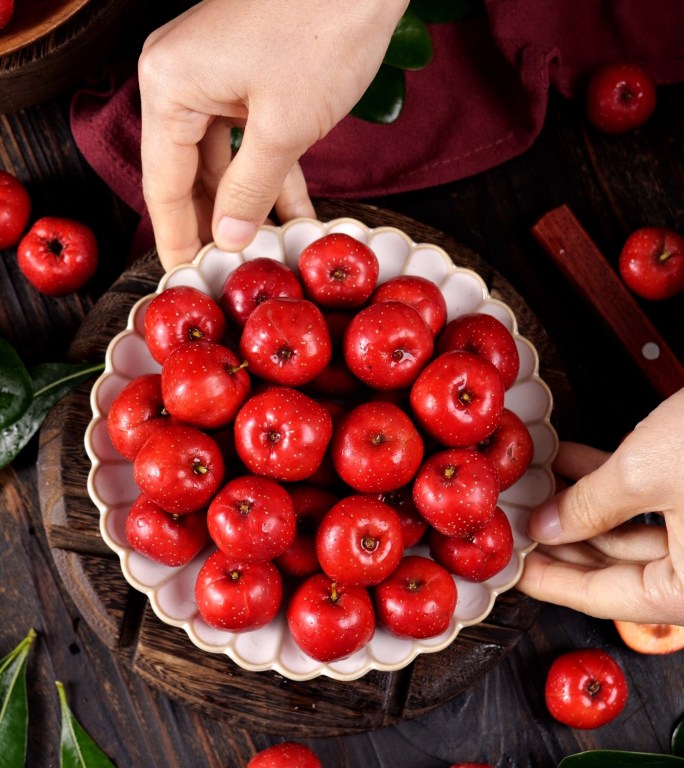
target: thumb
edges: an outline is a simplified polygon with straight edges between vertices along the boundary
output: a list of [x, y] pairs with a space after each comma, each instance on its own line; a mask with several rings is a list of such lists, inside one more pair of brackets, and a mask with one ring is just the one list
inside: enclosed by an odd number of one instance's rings
[[300, 153], [292, 146], [287, 146], [282, 142], [272, 143], [250, 127], [248, 120], [240, 147], [220, 181], [216, 193], [212, 226], [213, 237], [219, 247], [227, 251], [239, 251], [251, 242], [259, 228], [267, 218], [279, 195], [289, 171], [297, 161]]
[[611, 456], [606, 462], [533, 511], [528, 524], [528, 534], [533, 540], [546, 544], [556, 544], [583, 541], [611, 530], [641, 512], [648, 511], [637, 507], [636, 499], [625, 489], [624, 483], [620, 480], [618, 464]]

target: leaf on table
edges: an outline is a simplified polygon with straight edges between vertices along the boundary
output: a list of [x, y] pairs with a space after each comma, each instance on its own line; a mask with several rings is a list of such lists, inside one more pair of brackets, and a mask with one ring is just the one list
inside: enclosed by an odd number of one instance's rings
[[15, 768], [25, 765], [27, 747], [28, 709], [26, 679], [26, 669], [29, 652], [37, 635], [32, 628], [19, 645], [0, 661], [0, 768]]
[[672, 755], [623, 751], [617, 750], [591, 750], [566, 757], [558, 764], [558, 768], [684, 768], [684, 759]]
[[671, 741], [671, 750], [673, 755], [683, 757], [684, 759], [684, 717], [682, 717], [676, 725], [673, 731]]
[[411, 0], [409, 7], [426, 23], [445, 23], [461, 21], [479, 15], [484, 15], [485, 11], [484, 0]]
[[403, 106], [405, 94], [405, 78], [402, 70], [382, 63], [377, 74], [362, 97], [351, 111], [351, 114], [358, 118], [374, 123], [387, 124], [394, 122], [401, 112]]
[[16, 351], [5, 339], [0, 338], [0, 430], [16, 421], [26, 412], [30, 404], [32, 396], [32, 382], [28, 372]]
[[68, 705], [65, 690], [63, 684], [57, 680], [56, 685], [58, 690], [61, 714], [61, 727], [60, 762], [61, 768], [114, 768], [113, 764], [105, 754], [83, 728], [73, 715]]
[[429, 31], [421, 19], [409, 8], [402, 16], [393, 33], [387, 50], [383, 60], [384, 64], [408, 70], [418, 70], [426, 66], [432, 58], [433, 48]]
[[69, 392], [95, 374], [103, 370], [104, 364], [45, 363], [37, 366], [29, 371], [32, 383], [32, 401], [27, 410], [19, 420], [0, 431], [0, 468], [9, 465], [40, 427], [45, 418], [54, 405]]

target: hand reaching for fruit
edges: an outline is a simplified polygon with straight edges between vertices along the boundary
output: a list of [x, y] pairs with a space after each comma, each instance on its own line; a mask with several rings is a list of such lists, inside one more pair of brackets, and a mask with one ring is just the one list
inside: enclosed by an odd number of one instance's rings
[[[274, 205], [281, 220], [315, 215], [298, 162], [301, 155], [352, 109], [377, 72], [399, 18], [407, 5], [407, 0], [375, 0], [351, 5], [343, 1], [315, 4], [301, 0], [257, 0], [247, 3], [230, 0], [204, 0], [156, 31], [147, 39], [139, 63], [142, 121], [141, 148], [144, 192], [162, 265], [166, 268], [192, 260], [202, 244], [214, 239], [225, 251], [238, 250], [249, 244]], [[240, 150], [231, 161], [230, 129], [245, 126]]]
[[[628, 435], [612, 455], [581, 445], [570, 443], [562, 444], [555, 465], [558, 474], [576, 482], [534, 512], [529, 523], [529, 534], [542, 545], [527, 557], [524, 572], [518, 586], [524, 592], [539, 599], [570, 607], [593, 616], [639, 622], [684, 624], [684, 476], [680, 470], [684, 456], [684, 392], [683, 388], [659, 406]], [[629, 522], [631, 518], [646, 512], [660, 512], [665, 526]]]

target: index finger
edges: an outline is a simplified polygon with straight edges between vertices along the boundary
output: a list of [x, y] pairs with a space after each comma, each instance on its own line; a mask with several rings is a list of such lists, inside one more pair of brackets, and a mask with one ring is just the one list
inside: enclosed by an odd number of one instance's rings
[[178, 264], [191, 261], [200, 249], [199, 226], [193, 195], [199, 162], [199, 150], [196, 142], [175, 140], [168, 126], [142, 102], [141, 156], [143, 180], [143, 193], [154, 231], [157, 250], [163, 266], [167, 270]]
[[534, 551], [527, 555], [521, 578], [516, 586], [522, 592], [536, 599], [564, 606], [598, 618], [657, 623], [681, 623], [684, 619], [684, 605], [681, 599], [681, 583], [673, 570], [670, 558], [666, 557], [647, 563], [619, 562], [603, 568], [594, 568], [575, 563], [560, 561], [548, 554]]
[[641, 513], [666, 510], [657, 505], [667, 505], [667, 498], [663, 491], [664, 484], [644, 475], [648, 465], [641, 456], [645, 451], [637, 446], [628, 446], [626, 441], [612, 454], [574, 443], [561, 443], [554, 465], [555, 470], [576, 482], [533, 511], [528, 524], [528, 534], [536, 541], [551, 544], [565, 543], [589, 539], [610, 530]]

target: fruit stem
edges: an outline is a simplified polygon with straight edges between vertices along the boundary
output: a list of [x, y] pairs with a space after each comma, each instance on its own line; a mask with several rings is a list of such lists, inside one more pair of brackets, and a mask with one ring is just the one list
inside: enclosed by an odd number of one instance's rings
[[601, 685], [598, 680], [592, 679], [587, 685], [587, 691], [593, 699], [599, 693], [601, 689]]
[[466, 390], [459, 393], [458, 398], [459, 401], [462, 405], [467, 406], [471, 404], [473, 399], [470, 392]]
[[227, 370], [230, 375], [234, 375], [235, 374], [241, 370], [249, 368], [248, 367], [248, 361], [245, 360], [237, 366], [231, 367], [233, 368], [228, 368]]
[[450, 464], [445, 467], [443, 471], [443, 475], [445, 479], [452, 479], [456, 474], [456, 467]]

